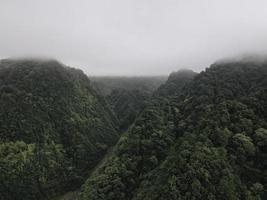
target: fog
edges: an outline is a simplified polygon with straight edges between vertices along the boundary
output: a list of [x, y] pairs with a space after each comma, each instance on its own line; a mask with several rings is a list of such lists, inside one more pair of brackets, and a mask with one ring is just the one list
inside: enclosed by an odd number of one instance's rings
[[190, 68], [196, 71], [200, 71], [219, 59], [246, 54], [267, 54], [267, 0], [261, 0], [93, 0], [0, 0], [0, 58], [17, 57], [52, 57], [68, 65], [82, 69], [89, 75], [164, 75], [182, 68]]

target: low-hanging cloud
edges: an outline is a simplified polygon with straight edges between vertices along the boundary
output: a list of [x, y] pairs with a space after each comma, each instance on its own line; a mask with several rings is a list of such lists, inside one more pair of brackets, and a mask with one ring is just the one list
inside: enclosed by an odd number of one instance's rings
[[167, 74], [180, 68], [190, 68], [196, 71], [200, 71], [218, 59], [245, 53], [267, 53], [267, 0], [261, 0], [152, 0], [45, 0], [0, 0], [0, 58], [31, 56], [53, 57], [69, 65], [83, 69], [89, 75], [156, 75]]

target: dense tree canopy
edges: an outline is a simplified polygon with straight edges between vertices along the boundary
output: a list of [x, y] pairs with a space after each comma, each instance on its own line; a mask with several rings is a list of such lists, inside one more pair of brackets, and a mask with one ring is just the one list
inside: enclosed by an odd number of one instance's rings
[[223, 63], [216, 63], [198, 75], [191, 73], [194, 77], [190, 76], [186, 78], [177, 74], [174, 82], [170, 76], [166, 84], [162, 86], [128, 132], [121, 137], [113, 154], [106, 163], [99, 168], [85, 183], [80, 195], [80, 200], [96, 200], [100, 199], [111, 200], [129, 200], [206, 199], [239, 200], [266, 199], [266, 191], [267, 183], [266, 179], [267, 157], [266, 135], [267, 131], [267, 64], [252, 62], [225, 62]]
[[267, 198], [267, 91], [267, 63], [246, 61], [216, 63], [199, 74], [189, 70], [181, 70], [171, 74], [166, 83], [159, 87], [159, 83], [162, 79], [135, 78], [131, 79], [123, 78], [118, 79], [106, 78], [94, 85], [98, 92], [93, 89], [90, 81], [81, 71], [67, 67], [54, 60], [1, 60], [0, 65], [0, 200], [49, 199], [58, 194], [77, 188], [85, 181], [79, 195], [79, 200], [196, 200], [200, 199], [217, 200], [255, 200]]
[[119, 135], [117, 131], [118, 122], [108, 107], [104, 99], [97, 94], [92, 88], [88, 79], [81, 71], [64, 66], [56, 61], [52, 60], [2, 60], [0, 63], [0, 199], [6, 200], [25, 199], [37, 199], [46, 198], [70, 189], [77, 187], [81, 184], [88, 173], [98, 162], [103, 156], [110, 146], [115, 144]]
[[139, 114], [144, 108], [146, 104], [149, 100], [151, 95], [148, 93], [142, 91], [136, 90], [115, 89], [114, 89], [111, 94], [107, 96], [107, 101], [112, 109], [116, 115], [120, 123], [120, 129], [123, 131], [127, 129], [135, 120]]

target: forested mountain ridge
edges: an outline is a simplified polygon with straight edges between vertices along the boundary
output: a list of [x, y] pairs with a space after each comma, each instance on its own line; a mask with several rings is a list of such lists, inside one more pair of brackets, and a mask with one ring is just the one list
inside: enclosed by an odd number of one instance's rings
[[171, 73], [166, 83], [161, 85], [155, 92], [154, 95], [164, 96], [168, 96], [168, 97], [172, 96], [175, 97], [180, 96], [182, 91], [187, 84], [193, 80], [193, 78], [198, 74], [192, 70], [184, 69], [179, 70], [179, 71]]
[[[142, 180], [142, 176], [160, 164], [167, 155], [168, 150], [175, 138], [175, 127], [173, 122], [179, 113], [176, 104], [169, 98], [165, 98], [168, 96], [172, 97], [173, 81], [168, 81], [158, 89], [148, 103], [140, 116], [136, 120], [134, 125], [126, 134], [122, 135], [116, 147], [116, 150], [106, 163], [106, 165], [102, 166], [93, 177], [90, 177], [84, 185], [79, 199], [131, 199]], [[171, 88], [168, 94], [167, 90], [162, 96], [160, 94], [161, 88]], [[185, 77], [177, 72], [178, 77], [181, 78], [181, 82], [184, 86]], [[189, 80], [192, 80], [192, 76], [187, 76]], [[174, 83], [179, 85], [179, 79]]]
[[[128, 133], [122, 136], [116, 147], [116, 151], [106, 164], [99, 169], [97, 173], [87, 180], [80, 195], [81, 200], [91, 199], [121, 200], [210, 199], [244, 199], [249, 200], [266, 199], [267, 139], [267, 63], [247, 62], [242, 61], [238, 62], [227, 62], [215, 63], [209, 68], [197, 75], [181, 88], [181, 93], [174, 97], [167, 92], [162, 92], [166, 95], [154, 98], [142, 113]], [[166, 85], [160, 88], [173, 88]]]
[[117, 120], [110, 110], [104, 99], [95, 92], [92, 88], [89, 80], [85, 74], [80, 70], [67, 67], [60, 63], [54, 60], [34, 60], [30, 59], [20, 60], [11, 60], [7, 59], [0, 62], [0, 199], [6, 200], [25, 199], [45, 199], [59, 193], [75, 188], [79, 187], [90, 170], [95, 166], [105, 153], [110, 146], [114, 145], [119, 137]]
[[[79, 198], [83, 200], [152, 200], [179, 199], [183, 200], [200, 199], [218, 200], [239, 199], [251, 200], [266, 199], [267, 165], [267, 62], [248, 61], [217, 62], [199, 74], [189, 70], [182, 70], [172, 73], [165, 84], [161, 86], [152, 95], [152, 90], [139, 83], [130, 82], [131, 88], [113, 88], [105, 98], [93, 89], [88, 77], [79, 70], [67, 67], [54, 60], [7, 60], [0, 61], [0, 199], [46, 199], [78, 187], [90, 175], [82, 188]], [[94, 172], [90, 173], [108, 151], [107, 150], [117, 142], [116, 146]], [[119, 125], [122, 131], [131, 125], [135, 121], [128, 131], [120, 137]], [[116, 115], [110, 109], [110, 104]]]

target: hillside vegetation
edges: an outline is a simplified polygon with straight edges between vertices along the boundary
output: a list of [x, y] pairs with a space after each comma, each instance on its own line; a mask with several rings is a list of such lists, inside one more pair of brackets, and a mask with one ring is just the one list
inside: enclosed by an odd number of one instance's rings
[[64, 198], [77, 198], [81, 200], [240, 200], [258, 200], [267, 198], [267, 61], [249, 61], [251, 60], [217, 62], [199, 74], [189, 70], [182, 70], [172, 73], [164, 84], [160, 85], [162, 79], [158, 79], [122, 78], [108, 78], [92, 84], [82, 71], [68, 67], [54, 60], [14, 60], [8, 59], [0, 61], [0, 200], [20, 200]]
[[[109, 200], [187, 200], [202, 199], [241, 200], [266, 199], [267, 135], [267, 63], [248, 62], [241, 61], [239, 62], [227, 62], [215, 63], [209, 68], [197, 75], [193, 73], [186, 77], [178, 73], [159, 89], [155, 96], [146, 107], [133, 126], [126, 134], [122, 135], [116, 146], [116, 150], [106, 163], [89, 178], [83, 186], [80, 195], [80, 200], [96, 200], [100, 199]], [[174, 91], [180, 91], [174, 95]]]
[[67, 67], [54, 60], [2, 60], [0, 63], [0, 199], [6, 200], [27, 199], [44, 199], [80, 186], [90, 171], [98, 162], [102, 158], [109, 147], [115, 144], [119, 137], [118, 130], [118, 122], [110, 110], [104, 99], [95, 92], [92, 88], [89, 79], [84, 75], [82, 71]]
[[145, 107], [145, 106], [150, 99], [151, 94], [137, 90], [136, 90], [115, 89], [114, 89], [111, 94], [106, 97], [107, 101], [119, 120], [120, 126], [120, 130], [125, 131], [135, 120], [140, 113]]

